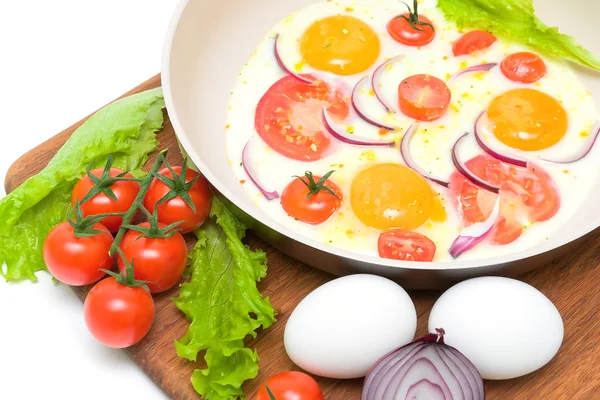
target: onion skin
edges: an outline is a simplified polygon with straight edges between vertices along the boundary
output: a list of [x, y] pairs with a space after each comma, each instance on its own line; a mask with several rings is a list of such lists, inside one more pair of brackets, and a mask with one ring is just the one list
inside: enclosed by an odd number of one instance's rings
[[452, 156], [453, 162], [455, 166], [459, 172], [473, 183], [478, 186], [495, 194], [499, 194], [500, 189], [497, 187], [489, 184], [472, 173], [468, 169], [464, 163], [459, 159], [458, 154], [458, 150], [462, 141], [469, 134], [466, 133], [458, 139], [455, 143], [452, 150]]
[[277, 191], [269, 191], [262, 187], [255, 175], [253, 168], [252, 160], [250, 158], [250, 148], [255, 137], [252, 137], [245, 146], [242, 153], [242, 165], [245, 171], [249, 178], [267, 200], [273, 200], [279, 198], [279, 195]]
[[526, 168], [528, 167], [528, 161], [526, 160], [503, 154], [493, 149], [487, 145], [481, 136], [485, 119], [484, 117], [485, 113], [482, 113], [477, 119], [475, 123], [474, 130], [475, 138], [479, 146], [487, 153], [491, 156], [505, 163], [510, 164], [521, 167]]
[[433, 176], [420, 167], [418, 165], [415, 160], [414, 160], [410, 151], [410, 143], [414, 134], [418, 129], [418, 123], [410, 127], [406, 132], [401, 142], [400, 148], [402, 157], [406, 165], [425, 178], [446, 188], [448, 188], [450, 184], [449, 182], [439, 178]]
[[411, 400], [415, 398], [422, 400], [485, 400], [485, 392], [482, 377], [472, 363], [456, 349], [444, 343], [443, 337], [445, 333], [443, 329], [436, 329], [437, 334], [430, 334], [407, 345], [388, 353], [378, 361], [366, 377], [362, 390], [361, 400], [389, 400], [404, 399]]
[[396, 143], [393, 141], [381, 141], [351, 136], [351, 135], [347, 133], [343, 127], [338, 125], [333, 119], [327, 110], [328, 109], [323, 109], [323, 121], [326, 129], [333, 137], [342, 142], [348, 144], [358, 146], [383, 147], [393, 147]]
[[370, 115], [366, 109], [362, 105], [362, 103], [359, 98], [360, 91], [363, 86], [367, 86], [372, 89], [372, 84], [371, 86], [372, 79], [370, 76], [366, 76], [359, 81], [353, 90], [351, 101], [354, 109], [358, 116], [362, 119], [368, 123], [377, 127], [391, 131], [395, 131], [395, 127], [385, 123], [377, 120], [374, 116]]
[[498, 65], [497, 63], [486, 63], [488, 64], [483, 64], [466, 68], [454, 74], [449, 80], [449, 82], [452, 82], [461, 76], [468, 73], [477, 72], [488, 71]]
[[274, 42], [274, 53], [277, 61], [280, 67], [288, 74], [293, 76], [297, 79], [303, 82], [308, 84], [313, 83], [313, 80], [305, 76], [300, 75], [294, 72], [292, 68], [288, 67], [283, 61], [280, 54], [279, 47], [279, 34], [276, 35]]
[[573, 163], [579, 161], [584, 158], [590, 153], [594, 146], [597, 140], [600, 135], [600, 121], [595, 124], [592, 130], [593, 137], [579, 152], [574, 155], [561, 159], [550, 159], [540, 158], [542, 161], [560, 164], [568, 164]]
[[498, 218], [500, 209], [500, 197], [498, 196], [495, 205], [491, 214], [485, 221], [473, 224], [463, 230], [459, 236], [455, 240], [451, 246], [449, 251], [451, 256], [455, 259], [476, 246], [484, 240], [491, 232]]
[[379, 101], [386, 109], [390, 113], [394, 113], [397, 111], [393, 107], [387, 104], [381, 91], [381, 85], [379, 84], [381, 79], [381, 75], [385, 70], [387, 66], [402, 59], [405, 55], [401, 55], [393, 58], [385, 62], [378, 67], [373, 74], [372, 79], [372, 86], [376, 96]]

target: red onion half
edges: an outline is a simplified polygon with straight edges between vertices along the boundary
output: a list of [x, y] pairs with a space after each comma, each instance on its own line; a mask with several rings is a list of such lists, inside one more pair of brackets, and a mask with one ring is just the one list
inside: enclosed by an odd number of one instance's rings
[[294, 72], [292, 68], [285, 63], [284, 62], [281, 56], [281, 53], [279, 49], [279, 35], [276, 35], [274, 43], [274, 50], [277, 61], [281, 68], [287, 73], [293, 76], [297, 79], [305, 83], [310, 83], [314, 82], [310, 78], [301, 75]]
[[[368, 123], [377, 127], [392, 131], [396, 129], [392, 126], [380, 121], [371, 113], [369, 111], [365, 103], [364, 96], [360, 95], [361, 91], [368, 91], [372, 89], [372, 80], [370, 76], [366, 76], [360, 80], [353, 90], [352, 97], [352, 104], [354, 109], [360, 118], [364, 120]], [[382, 110], [382, 113], [386, 113], [388, 110]]]
[[480, 147], [487, 153], [491, 156], [503, 162], [521, 167], [527, 168], [528, 164], [527, 160], [511, 155], [510, 156], [502, 153], [494, 149], [485, 143], [482, 136], [483, 132], [489, 133], [489, 122], [485, 116], [485, 113], [482, 113], [477, 119], [474, 128], [474, 134], [477, 142]]
[[395, 145], [395, 141], [383, 141], [358, 137], [348, 133], [345, 127], [340, 125], [335, 122], [325, 107], [323, 110], [323, 116], [324, 124], [329, 133], [335, 138], [340, 141], [347, 144], [358, 146], [390, 147]]
[[449, 252], [453, 258], [457, 258], [464, 253], [472, 249], [480, 243], [490, 234], [499, 215], [500, 211], [500, 196], [498, 196], [495, 205], [491, 214], [485, 221], [473, 224], [465, 228], [455, 240], [451, 246]]
[[561, 164], [568, 164], [573, 163], [582, 159], [586, 157], [590, 152], [594, 146], [597, 140], [600, 135], [600, 120], [594, 126], [588, 140], [577, 153], [563, 157], [564, 158], [551, 159], [539, 158], [543, 161]]
[[440, 178], [434, 176], [429, 173], [419, 166], [412, 156], [410, 149], [410, 143], [414, 134], [418, 129], [418, 124], [414, 124], [407, 130], [401, 142], [400, 148], [402, 157], [407, 166], [415, 171], [425, 178], [442, 186], [448, 188], [449, 186], [449, 182]]
[[251, 180], [267, 200], [273, 200], [280, 197], [277, 191], [270, 191], [265, 188], [262, 183], [259, 182], [251, 157], [251, 149], [258, 137], [254, 136], [255, 137], [251, 138], [245, 146], [242, 153], [242, 164], [245, 171]]
[[402, 59], [405, 55], [401, 55], [393, 58], [385, 62], [378, 67], [373, 74], [372, 79], [372, 86], [377, 98], [380, 102], [390, 113], [394, 113], [395, 109], [389, 104], [388, 104], [382, 91], [383, 86], [382, 83], [382, 76], [388, 66]]
[[459, 77], [465, 74], [470, 73], [486, 71], [490, 70], [498, 64], [496, 63], [485, 63], [487, 64], [483, 64], [466, 68], [454, 74], [449, 80], [449, 82], [451, 82], [455, 80]]
[[458, 155], [458, 150], [462, 141], [469, 134], [466, 133], [458, 139], [454, 145], [452, 151], [452, 156], [453, 162], [458, 171], [464, 176], [476, 185], [493, 193], [499, 194], [500, 189], [497, 187], [489, 184], [472, 173], [460, 159]]
[[361, 400], [411, 400], [415, 399], [432, 400], [485, 400], [485, 391], [483, 381], [481, 376], [475, 367], [467, 358], [454, 348], [445, 344], [443, 339], [444, 329], [436, 329], [437, 334], [430, 334], [390, 353], [380, 359], [366, 377], [363, 387]]

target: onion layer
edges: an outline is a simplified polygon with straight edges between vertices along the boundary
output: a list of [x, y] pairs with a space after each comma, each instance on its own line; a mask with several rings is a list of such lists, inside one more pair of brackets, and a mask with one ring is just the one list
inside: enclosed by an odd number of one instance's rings
[[405, 55], [401, 55], [393, 58], [385, 62], [377, 68], [373, 74], [372, 79], [372, 86], [374, 91], [377, 98], [380, 102], [390, 113], [394, 113], [395, 109], [385, 100], [385, 97], [382, 92], [383, 85], [382, 84], [382, 76], [388, 66], [402, 59]]
[[464, 229], [458, 237], [454, 241], [449, 250], [452, 257], [457, 258], [464, 253], [472, 249], [480, 243], [490, 234], [499, 215], [500, 211], [500, 196], [498, 196], [495, 205], [491, 214], [485, 221], [473, 224]]
[[364, 383], [361, 400], [384, 400], [407, 399], [446, 400], [485, 400], [485, 391], [483, 381], [481, 376], [475, 367], [467, 358], [454, 348], [445, 344], [443, 339], [444, 329], [435, 329], [439, 333], [428, 335], [390, 353], [379, 360], [367, 376]]
[[251, 180], [267, 200], [273, 200], [280, 197], [277, 191], [270, 191], [266, 189], [259, 181], [251, 158], [251, 148], [255, 145], [257, 138], [256, 136], [252, 137], [245, 146], [242, 153], [242, 164], [245, 171]]
[[382, 141], [358, 137], [348, 133], [344, 127], [336, 123], [326, 109], [323, 109], [323, 118], [325, 127], [332, 136], [338, 140], [347, 144], [358, 146], [390, 147], [394, 146], [395, 142], [393, 141]]
[[281, 68], [287, 73], [293, 76], [297, 79], [305, 83], [313, 83], [313, 80], [307, 77], [298, 74], [294, 72], [293, 68], [292, 68], [285, 63], [282, 58], [279, 46], [280, 41], [279, 39], [280, 35], [276, 35], [274, 43], [274, 50], [276, 59]]
[[452, 156], [453, 162], [458, 171], [468, 179], [476, 185], [480, 187], [496, 194], [499, 194], [499, 188], [489, 184], [472, 173], [460, 159], [458, 155], [458, 150], [462, 141], [469, 134], [466, 133], [458, 139], [454, 145], [452, 151]]
[[407, 130], [401, 142], [400, 148], [402, 157], [407, 166], [415, 171], [425, 178], [442, 186], [448, 188], [449, 186], [449, 182], [440, 178], [436, 177], [429, 173], [419, 166], [412, 156], [410, 149], [410, 143], [414, 134], [418, 129], [418, 124], [414, 124]]
[[454, 74], [449, 80], [449, 82], [452, 82], [464, 74], [477, 72], [488, 71], [497, 65], [497, 63], [485, 63], [487, 64], [483, 64], [466, 68]]
[[543, 161], [561, 164], [568, 164], [573, 163], [582, 159], [586, 157], [591, 151], [600, 135], [600, 121], [594, 125], [591, 133], [590, 138], [578, 152], [572, 155], [561, 158], [551, 159], [539, 158]]
[[513, 156], [506, 155], [490, 147], [483, 139], [482, 135], [484, 131], [488, 131], [489, 126], [489, 122], [485, 117], [483, 112], [477, 119], [474, 128], [474, 132], [475, 138], [479, 146], [487, 153], [491, 156], [503, 162], [521, 167], [527, 168], [528, 164], [527, 160]]
[[[358, 82], [353, 91], [352, 96], [352, 105], [358, 116], [370, 124], [391, 131], [396, 129], [392, 126], [380, 121], [374, 116], [370, 113], [365, 104], [364, 99], [361, 99], [360, 92], [363, 90], [372, 90], [372, 80], [370, 76], [366, 76]], [[382, 110], [382, 112], [387, 112], [387, 110]]]

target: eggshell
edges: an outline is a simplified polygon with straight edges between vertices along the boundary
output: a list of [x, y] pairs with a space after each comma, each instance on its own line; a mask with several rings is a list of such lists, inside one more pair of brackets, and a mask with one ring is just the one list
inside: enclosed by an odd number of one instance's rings
[[435, 304], [429, 317], [429, 332], [442, 327], [445, 331], [445, 343], [457, 349], [473, 362], [484, 379], [498, 380], [516, 378], [537, 370], [547, 364], [557, 353], [562, 343], [564, 332], [563, 321], [556, 307], [540, 291], [525, 283], [512, 279], [497, 277], [484, 277], [472, 279], [458, 284], [444, 293]]
[[285, 328], [284, 341], [287, 354], [296, 365], [313, 374], [325, 377], [343, 379], [364, 377], [380, 357], [395, 349], [408, 343], [415, 337], [417, 317], [413, 302], [404, 289], [392, 281], [378, 276], [359, 274], [336, 279], [318, 288], [301, 301], [290, 317]]

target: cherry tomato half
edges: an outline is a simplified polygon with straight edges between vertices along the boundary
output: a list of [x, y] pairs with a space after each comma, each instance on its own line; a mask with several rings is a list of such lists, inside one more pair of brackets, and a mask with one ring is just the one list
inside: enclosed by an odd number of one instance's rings
[[327, 108], [330, 114], [336, 121], [340, 122], [348, 116], [349, 107], [341, 91], [331, 86], [322, 80], [318, 80], [311, 84], [305, 83], [292, 76], [286, 76], [274, 84], [261, 99], [257, 105], [255, 117], [255, 129], [264, 141], [277, 152], [289, 158], [302, 161], [314, 161], [323, 158], [330, 144], [329, 136], [325, 131], [323, 123], [323, 108]]
[[113, 243], [113, 237], [106, 227], [99, 223], [94, 225], [91, 229], [103, 232], [92, 236], [79, 238], [75, 236], [74, 229], [68, 222], [63, 222], [53, 228], [44, 241], [43, 252], [44, 261], [49, 271], [58, 281], [71, 286], [82, 286], [94, 283], [106, 275], [101, 269], [110, 270], [113, 264], [113, 257], [108, 256], [109, 250]]
[[[82, 213], [84, 217], [93, 215], [123, 212], [127, 211], [132, 205], [140, 190], [140, 186], [137, 182], [127, 181], [118, 181], [110, 187], [116, 198], [117, 202], [111, 199], [103, 193], [99, 193], [81, 205]], [[76, 200], [81, 201], [96, 184], [86, 174], [75, 186], [72, 195], [71, 203], [74, 207], [76, 203]], [[122, 217], [108, 217], [100, 221], [109, 231], [114, 233], [118, 231], [122, 223]], [[110, 177], [116, 177], [125, 171], [115, 168], [110, 168]], [[96, 169], [91, 171], [94, 176], [101, 177], [104, 169]], [[127, 173], [124, 177], [129, 178], [134, 177]]]
[[451, 92], [445, 83], [440, 79], [430, 75], [424, 74], [409, 77], [403, 80], [400, 84], [398, 90], [399, 102], [400, 110], [408, 117], [421, 121], [432, 121], [441, 118], [446, 112], [451, 99]]
[[96, 284], [87, 295], [84, 305], [84, 313], [85, 321], [89, 331], [98, 341], [107, 346], [115, 348], [126, 348], [139, 342], [149, 331], [154, 319], [154, 302], [149, 292], [144, 287], [129, 287], [118, 283], [114, 277], [109, 277]]
[[378, 244], [378, 249], [380, 257], [390, 259], [409, 261], [426, 262], [432, 261], [435, 255], [436, 249], [435, 243], [425, 236], [418, 233], [404, 230], [391, 230], [382, 233], [379, 237]]
[[256, 400], [271, 400], [266, 388], [267, 385], [277, 400], [323, 400], [324, 398], [321, 390], [316, 381], [308, 375], [301, 372], [291, 371], [275, 375], [267, 379], [266, 384], [261, 385], [257, 394]]
[[545, 63], [541, 57], [533, 53], [527, 52], [521, 52], [510, 55], [503, 60], [500, 67], [504, 75], [509, 79], [516, 82], [527, 83], [533, 83], [539, 80], [546, 75], [547, 71]]
[[396, 17], [389, 22], [387, 28], [390, 35], [393, 39], [402, 44], [410, 46], [423, 46], [428, 44], [435, 38], [435, 30], [430, 19], [423, 15], [418, 15], [418, 20], [421, 24], [416, 25], [413, 27], [407, 19], [411, 18], [410, 13], [405, 13], [400, 17]]
[[468, 55], [488, 48], [497, 40], [495, 36], [487, 32], [479, 30], [475, 30], [467, 33], [460, 37], [453, 45], [453, 54], [456, 56]]
[[[340, 207], [342, 199], [342, 193], [337, 185], [328, 179], [322, 185], [332, 191], [335, 195], [325, 190], [319, 190], [315, 193], [309, 196], [310, 190], [306, 183], [309, 183], [309, 178], [305, 176], [301, 178], [296, 178], [284, 189], [281, 199], [282, 206], [289, 215], [307, 224], [319, 224], [328, 220], [336, 211]], [[322, 178], [318, 176], [313, 176], [314, 182], [317, 182]]]
[[[159, 222], [169, 225], [176, 222], [183, 221], [177, 228], [180, 229], [182, 234], [188, 233], [200, 227], [208, 217], [211, 208], [212, 196], [207, 180], [195, 171], [190, 169], [186, 170], [185, 182], [189, 182], [199, 176], [199, 179], [193, 184], [188, 193], [195, 207], [195, 213], [180, 195], [158, 205], [157, 210], [157, 215]], [[171, 189], [156, 177], [152, 182], [144, 200], [144, 205], [146, 209], [152, 213], [156, 205]], [[169, 169], [166, 168], [158, 172], [171, 180], [173, 177]], [[183, 171], [181, 166], [171, 167], [178, 176]]]
[[[147, 285], [152, 294], [165, 291], [177, 284], [181, 278], [186, 266], [188, 255], [186, 242], [179, 232], [168, 238], [148, 238], [138, 231], [130, 230], [125, 235], [120, 245], [121, 250], [129, 263], [134, 262], [134, 278], [137, 280], [151, 282]], [[122, 273], [125, 269], [124, 259], [118, 257], [118, 267]], [[147, 222], [137, 225], [144, 228], [149, 228], [150, 224]], [[165, 224], [159, 224], [159, 228], [164, 228]]]

